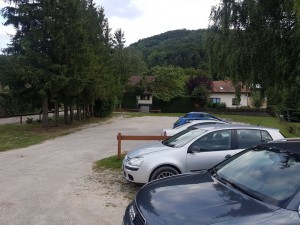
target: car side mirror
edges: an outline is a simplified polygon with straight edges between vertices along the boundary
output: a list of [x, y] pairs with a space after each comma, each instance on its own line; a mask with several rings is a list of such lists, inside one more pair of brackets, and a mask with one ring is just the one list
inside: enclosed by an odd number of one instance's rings
[[188, 153], [199, 153], [203, 151], [204, 151], [206, 150], [198, 146], [193, 146], [188, 149]]

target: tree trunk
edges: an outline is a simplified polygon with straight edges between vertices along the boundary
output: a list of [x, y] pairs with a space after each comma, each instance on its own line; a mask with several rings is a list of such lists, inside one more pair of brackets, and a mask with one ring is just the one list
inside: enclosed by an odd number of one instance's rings
[[58, 126], [59, 110], [59, 105], [58, 101], [55, 101], [55, 126]]
[[74, 121], [74, 112], [72, 104], [69, 105], [70, 113], [70, 123], [73, 123]]
[[90, 109], [91, 113], [91, 117], [94, 117], [94, 108], [91, 104]]
[[70, 123], [69, 120], [68, 108], [68, 104], [65, 104], [64, 102], [64, 122], [65, 124], [69, 124]]
[[86, 118], [86, 107], [87, 106], [83, 105], [83, 119], [85, 122]]
[[45, 96], [42, 101], [42, 115], [43, 113], [42, 120], [43, 128], [47, 130], [49, 128], [48, 119], [48, 98], [49, 97]]
[[77, 111], [77, 120], [80, 121], [81, 121], [81, 109], [79, 104], [77, 101], [76, 105]]
[[89, 105], [86, 106], [87, 118], [90, 118], [90, 110]]

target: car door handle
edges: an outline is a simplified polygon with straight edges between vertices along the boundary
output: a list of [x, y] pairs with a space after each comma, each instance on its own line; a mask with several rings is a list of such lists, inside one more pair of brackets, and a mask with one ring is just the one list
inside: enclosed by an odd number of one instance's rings
[[231, 157], [231, 155], [229, 154], [225, 156], [225, 159], [227, 159]]

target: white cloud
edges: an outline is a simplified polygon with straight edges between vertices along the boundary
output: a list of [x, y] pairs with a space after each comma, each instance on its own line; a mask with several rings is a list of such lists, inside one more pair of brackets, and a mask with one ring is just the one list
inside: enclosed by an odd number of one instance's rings
[[[104, 13], [108, 19], [109, 25], [113, 32], [117, 29], [121, 28], [125, 33], [126, 45], [136, 42], [141, 39], [162, 33], [172, 30], [183, 29], [194, 30], [202, 28], [207, 28], [209, 21], [209, 17], [212, 6], [218, 4], [220, 0], [95, 0], [96, 5], [104, 7]], [[11, 33], [13, 28], [8, 28], [2, 25], [0, 27], [0, 48], [6, 47], [6, 44], [9, 40], [8, 36], [4, 35], [7, 33]], [[0, 8], [4, 6], [1, 0], [0, 4]], [[0, 18], [1, 24], [5, 21]]]
[[[111, 9], [111, 5], [106, 3], [111, 0], [101, 1], [105, 13], [108, 17], [110, 27], [114, 30], [121, 28], [125, 33], [126, 44], [128, 45], [139, 40], [140, 39], [148, 37], [172, 30], [183, 29], [194, 30], [202, 28], [207, 28], [209, 21], [209, 17], [212, 6], [218, 4], [219, 0], [145, 0], [136, 0], [126, 1], [118, 0], [124, 2], [122, 4], [114, 6], [122, 8], [124, 4], [132, 6], [132, 9], [139, 9], [142, 13], [135, 17], [131, 18], [122, 14], [111, 13], [111, 10], [115, 11], [117, 8]], [[128, 14], [130, 14], [132, 10], [128, 9]]]

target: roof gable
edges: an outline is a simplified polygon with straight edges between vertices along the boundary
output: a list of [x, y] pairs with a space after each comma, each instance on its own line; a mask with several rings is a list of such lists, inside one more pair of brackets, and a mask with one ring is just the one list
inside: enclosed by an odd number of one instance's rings
[[[225, 81], [212, 81], [212, 88], [211, 92], [214, 93], [235, 93], [235, 87], [232, 82], [228, 80], [223, 80]], [[243, 93], [249, 93], [249, 91], [245, 85], [243, 85], [241, 91]]]

